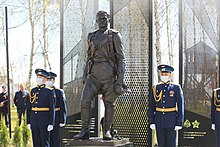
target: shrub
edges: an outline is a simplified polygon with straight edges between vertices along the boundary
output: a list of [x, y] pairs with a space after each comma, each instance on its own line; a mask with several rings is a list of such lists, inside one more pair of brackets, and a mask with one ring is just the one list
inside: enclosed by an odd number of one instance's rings
[[15, 147], [21, 147], [23, 142], [22, 132], [21, 128], [17, 125], [15, 128], [13, 138], [13, 143]]
[[[6, 126], [3, 122], [4, 119], [1, 119], [0, 126], [0, 144], [1, 142], [0, 146], [4, 147], [8, 147], [10, 142], [9, 131], [8, 131]], [[2, 118], [4, 117], [2, 116], [1, 116]]]
[[26, 145], [27, 145], [30, 140], [31, 134], [31, 133], [26, 123], [26, 119], [25, 118], [27, 117], [24, 117], [22, 124], [22, 128], [23, 140], [23, 144]]

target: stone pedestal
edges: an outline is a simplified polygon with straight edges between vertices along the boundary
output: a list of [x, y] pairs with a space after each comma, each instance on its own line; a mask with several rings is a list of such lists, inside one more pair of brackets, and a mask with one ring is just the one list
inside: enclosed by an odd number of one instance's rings
[[130, 143], [128, 138], [124, 138], [119, 140], [120, 139], [116, 140], [103, 140], [100, 138], [91, 137], [89, 140], [75, 140], [73, 139], [68, 142], [69, 143], [64, 146], [67, 147], [110, 147], [114, 146], [119, 147], [133, 147], [133, 143], [131, 141]]

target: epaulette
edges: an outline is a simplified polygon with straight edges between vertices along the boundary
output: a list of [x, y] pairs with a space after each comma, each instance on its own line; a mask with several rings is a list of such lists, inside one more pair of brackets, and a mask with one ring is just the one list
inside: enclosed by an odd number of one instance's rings
[[53, 90], [53, 88], [48, 86], [46, 86], [44, 87], [50, 90]]
[[159, 83], [154, 84], [154, 86], [162, 84], [162, 82], [157, 82]]
[[55, 87], [54, 85], [54, 89], [60, 90], [60, 88], [59, 87]]
[[220, 88], [216, 88], [216, 89], [213, 90], [216, 91], [220, 89]]
[[171, 82], [170, 83], [170, 84], [178, 86], [180, 86], [180, 84], [179, 83]]
[[29, 90], [31, 91], [36, 88], [38, 87], [36, 86], [34, 87], [33, 87]]

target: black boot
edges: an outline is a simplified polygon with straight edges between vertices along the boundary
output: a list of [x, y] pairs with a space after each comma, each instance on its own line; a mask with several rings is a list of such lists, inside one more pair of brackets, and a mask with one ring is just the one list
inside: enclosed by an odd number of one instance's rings
[[82, 125], [81, 132], [74, 136], [73, 139], [89, 139], [90, 135], [90, 129], [89, 129], [91, 118], [91, 110], [92, 112], [91, 106], [91, 102], [89, 101], [85, 101], [81, 100], [81, 115]]
[[73, 139], [78, 140], [83, 139], [81, 140], [88, 139], [89, 139], [90, 135], [90, 130], [88, 129], [86, 130], [81, 130], [81, 132], [74, 136], [73, 135]]
[[103, 140], [111, 140], [112, 138], [110, 130], [108, 130], [108, 132], [107, 130], [103, 136]]
[[114, 116], [114, 104], [105, 101], [104, 103], [105, 105], [105, 109], [104, 124], [103, 139], [104, 140], [111, 140], [112, 138], [111, 131], [110, 131]]

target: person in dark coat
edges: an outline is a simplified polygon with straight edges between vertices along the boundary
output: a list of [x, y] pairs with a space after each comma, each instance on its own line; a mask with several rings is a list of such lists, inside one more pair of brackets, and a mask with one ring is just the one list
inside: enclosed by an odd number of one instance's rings
[[2, 85], [2, 93], [0, 93], [0, 120], [2, 117], [2, 115], [5, 119], [5, 124], [8, 128], [8, 110], [9, 102], [8, 98], [7, 89], [6, 85]]
[[29, 94], [24, 88], [23, 84], [20, 84], [19, 86], [20, 90], [15, 93], [14, 99], [14, 103], [17, 108], [17, 110], [19, 121], [19, 126], [21, 125], [22, 117], [23, 114], [23, 118], [24, 117], [26, 110], [27, 106], [27, 102], [25, 101], [29, 100]]
[[61, 143], [61, 130], [60, 128], [65, 126], [66, 122], [66, 115], [67, 111], [66, 104], [66, 99], [65, 94], [63, 89], [59, 89], [54, 86], [55, 81], [55, 77], [57, 77], [57, 75], [56, 74], [52, 72], [48, 72], [49, 74], [48, 78], [47, 79], [46, 86], [53, 88], [55, 90], [56, 96], [55, 119], [55, 124], [54, 128], [51, 132], [50, 139], [50, 143], [51, 147], [60, 147]]
[[48, 72], [42, 69], [36, 69], [35, 72], [37, 76], [36, 80], [37, 84], [37, 86], [32, 89], [31, 90], [30, 94], [30, 98], [27, 102], [27, 123], [32, 132], [33, 146], [36, 147], [50, 147], [50, 131], [52, 131], [54, 127], [55, 121], [55, 99], [56, 97], [55, 92], [52, 88], [45, 86], [45, 82], [47, 81], [48, 73]]
[[174, 68], [168, 65], [163, 64], [158, 66], [158, 70], [160, 71], [160, 77], [162, 82], [158, 84], [154, 85], [152, 92], [150, 96], [149, 113], [150, 128], [153, 130], [156, 129], [157, 138], [158, 144], [159, 147], [176, 147], [176, 132], [181, 129], [182, 129], [183, 125], [184, 117], [184, 98], [182, 89], [180, 85], [179, 84], [175, 84], [171, 82], [171, 72], [173, 72]]

